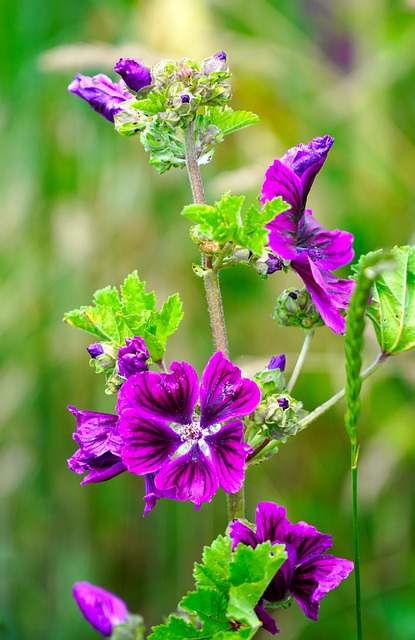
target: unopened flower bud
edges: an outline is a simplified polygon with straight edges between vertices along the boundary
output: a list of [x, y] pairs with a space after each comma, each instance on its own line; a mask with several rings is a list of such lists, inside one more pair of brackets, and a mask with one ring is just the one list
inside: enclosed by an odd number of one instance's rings
[[73, 595], [82, 613], [88, 622], [100, 633], [106, 637], [110, 637], [114, 626], [124, 623], [127, 619], [128, 612], [126, 604], [119, 598], [111, 593], [99, 587], [93, 585], [87, 582], [76, 582], [73, 588]]
[[280, 355], [272, 357], [268, 365], [268, 370], [278, 369], [282, 371], [286, 370], [285, 369], [286, 363], [286, 358], [285, 354], [280, 354]]
[[228, 66], [226, 60], [226, 55], [224, 52], [220, 52], [203, 60], [202, 65], [202, 73], [205, 75], [210, 75], [211, 73], [215, 73], [228, 70]]
[[116, 359], [117, 355], [115, 350], [111, 343], [93, 343], [86, 348], [91, 357], [90, 363], [95, 369], [96, 373], [109, 372], [113, 369], [116, 363]]
[[94, 343], [89, 345], [86, 349], [90, 355], [92, 359], [94, 359], [98, 356], [103, 354], [104, 350], [103, 346], [99, 343]]
[[300, 290], [296, 289], [288, 289], [284, 290], [277, 300], [275, 308], [272, 317], [278, 326], [297, 326], [309, 331], [324, 325], [324, 323], [311, 298], [310, 293], [304, 288]]
[[119, 372], [122, 377], [127, 378], [134, 374], [143, 372], [148, 370], [147, 362], [150, 357], [144, 339], [138, 336], [125, 339], [126, 347], [120, 347], [118, 351], [118, 360], [117, 360]]
[[137, 59], [128, 59], [120, 58], [120, 59], [115, 66], [114, 69], [123, 79], [128, 88], [136, 92], [151, 84], [151, 73], [149, 68], [144, 65]]

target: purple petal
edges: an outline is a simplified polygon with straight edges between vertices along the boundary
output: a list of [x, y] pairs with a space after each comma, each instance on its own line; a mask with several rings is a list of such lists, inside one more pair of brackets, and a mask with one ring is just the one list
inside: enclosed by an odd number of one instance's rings
[[218, 480], [213, 465], [203, 453], [196, 443], [186, 454], [178, 457], [166, 463], [160, 470], [155, 479], [155, 483], [157, 488], [163, 491], [176, 488], [177, 492], [177, 499], [184, 501], [189, 500], [195, 503], [195, 508], [199, 509], [202, 502], [209, 502], [218, 489]]
[[291, 530], [292, 526], [290, 522], [286, 517], [286, 509], [283, 507], [271, 502], [259, 502], [256, 512], [256, 530], [258, 538], [262, 542], [269, 540], [273, 543], [278, 542], [285, 542]]
[[125, 339], [126, 346], [118, 348], [118, 359], [117, 361], [120, 375], [127, 379], [134, 374], [143, 372], [148, 370], [147, 361], [150, 357], [145, 342], [141, 337], [136, 336], [134, 337]]
[[83, 486], [89, 483], [97, 483], [109, 480], [119, 475], [127, 470], [121, 459], [108, 453], [99, 458], [95, 459], [93, 463], [88, 465], [90, 471], [88, 475], [84, 477], [80, 484]]
[[281, 632], [276, 625], [275, 621], [271, 615], [265, 610], [263, 600], [261, 599], [258, 604], [253, 608], [259, 620], [261, 621], [263, 629], [274, 635]]
[[245, 464], [246, 458], [253, 450], [243, 441], [244, 433], [244, 428], [243, 423], [239, 420], [235, 420], [228, 423], [215, 433], [204, 437], [205, 441], [209, 447], [213, 465], [214, 465], [221, 488], [228, 493], [236, 493], [241, 487], [244, 480], [245, 472]]
[[143, 516], [146, 516], [155, 506], [157, 501], [162, 498], [166, 498], [174, 500], [177, 499], [177, 493], [176, 488], [169, 489], [164, 491], [160, 490], [156, 487], [155, 481], [156, 473], [151, 473], [144, 476], [145, 484], [145, 493], [144, 497], [145, 505]]
[[295, 571], [291, 587], [292, 594], [304, 612], [307, 617], [313, 620], [317, 620], [320, 603], [320, 601], [328, 592], [336, 587], [349, 575], [353, 568], [353, 564], [351, 561], [330, 555], [324, 555], [298, 567]]
[[332, 137], [327, 135], [323, 137], [316, 137], [307, 144], [300, 144], [288, 150], [285, 155], [281, 158], [281, 162], [295, 173], [302, 181], [304, 203], [315, 178], [325, 161], [328, 153], [334, 141]]
[[114, 115], [121, 111], [120, 104], [125, 101], [131, 98], [131, 94], [123, 89], [123, 83], [113, 83], [110, 78], [103, 74], [99, 74], [92, 77], [77, 74], [75, 80], [68, 86], [68, 90], [82, 98], [98, 113], [103, 116], [109, 121], [114, 122]]
[[291, 206], [291, 209], [286, 212], [296, 221], [300, 216], [305, 205], [305, 200], [302, 183], [299, 177], [288, 167], [283, 164], [280, 160], [276, 159], [267, 170], [265, 174], [265, 179], [262, 187], [260, 199], [262, 204], [277, 197], [281, 197], [285, 202]]
[[86, 349], [92, 359], [94, 359], [98, 356], [103, 354], [104, 350], [103, 346], [99, 343], [93, 343], [86, 347]]
[[299, 565], [308, 562], [314, 558], [319, 556], [332, 547], [332, 536], [321, 533], [314, 527], [302, 521], [295, 524], [292, 524], [285, 541], [291, 544], [296, 549], [297, 555], [297, 564]]
[[68, 409], [75, 415], [77, 423], [77, 431], [73, 434], [73, 438], [79, 443], [86, 457], [97, 457], [109, 451], [115, 455], [120, 455], [121, 452], [122, 442], [115, 437], [110, 437], [115, 433], [119, 434], [117, 429], [118, 417], [115, 415], [98, 412], [80, 411], [69, 405]]
[[211, 358], [207, 364], [203, 374], [200, 390], [201, 422], [201, 427], [206, 427], [214, 423], [237, 417], [244, 417], [253, 411], [260, 402], [260, 392], [255, 382], [246, 378], [242, 378], [240, 369], [231, 363], [221, 352], [217, 352]]
[[234, 520], [230, 525], [230, 530], [229, 534], [232, 540], [232, 551], [234, 551], [238, 544], [241, 543], [251, 547], [256, 548], [257, 544], [260, 542], [255, 532], [250, 528], [238, 520]]
[[100, 633], [106, 637], [111, 636], [113, 626], [121, 624], [126, 621], [128, 612], [126, 604], [120, 598], [101, 588], [93, 585], [87, 582], [76, 582], [73, 588], [73, 595], [82, 613], [88, 622]]
[[326, 325], [338, 334], [344, 333], [345, 329], [345, 321], [338, 308], [342, 308], [346, 307], [352, 290], [354, 285], [352, 281], [338, 279], [329, 272], [319, 269], [313, 262], [308, 255], [303, 255], [291, 262], [291, 266], [302, 279], [316, 307], [323, 319]]
[[298, 249], [304, 248], [308, 249], [310, 257], [315, 261], [319, 268], [330, 271], [346, 265], [353, 259], [354, 253], [352, 246], [354, 238], [351, 233], [337, 229], [330, 231], [321, 226], [314, 218], [311, 211], [307, 210], [299, 223], [297, 245]]
[[128, 59], [120, 58], [120, 59], [115, 66], [114, 69], [123, 79], [128, 88], [136, 92], [145, 87], [151, 84], [151, 73], [149, 68], [144, 65], [137, 59]]
[[279, 354], [281, 355], [271, 357], [271, 359], [267, 367], [269, 371], [270, 370], [278, 369], [282, 371], [282, 373], [285, 369], [286, 363], [286, 358], [285, 354]]
[[285, 599], [290, 593], [290, 587], [294, 573], [297, 560], [297, 554], [295, 548], [289, 544], [285, 544], [285, 550], [287, 554], [287, 558], [283, 563], [268, 586], [263, 595], [263, 598], [269, 602], [279, 602]]
[[186, 362], [181, 363], [173, 362], [171, 366], [171, 373], [163, 374], [152, 372], [144, 372], [130, 377], [122, 386], [119, 393], [117, 407], [118, 414], [122, 417], [126, 411], [133, 411], [135, 416], [147, 419], [160, 419], [181, 424], [189, 424], [192, 420], [192, 413], [198, 397], [198, 378], [194, 369]]
[[288, 212], [282, 212], [275, 217], [275, 219], [265, 226], [270, 231], [268, 240], [271, 250], [280, 257], [285, 260], [292, 260], [296, 258], [297, 254], [297, 243], [298, 225], [292, 214]]
[[122, 459], [128, 470], [139, 475], [145, 474], [157, 471], [181, 445], [182, 441], [179, 435], [167, 425], [155, 420], [141, 418], [137, 418], [133, 410], [129, 413], [126, 409], [119, 421], [119, 428], [125, 442], [122, 452]]

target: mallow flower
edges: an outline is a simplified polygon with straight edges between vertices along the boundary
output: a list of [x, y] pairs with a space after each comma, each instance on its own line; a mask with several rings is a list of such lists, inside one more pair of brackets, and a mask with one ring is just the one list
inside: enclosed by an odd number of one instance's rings
[[149, 68], [141, 63], [140, 59], [120, 58], [113, 70], [120, 75], [128, 88], [135, 92], [139, 91], [145, 87], [151, 85], [151, 73]]
[[321, 533], [314, 527], [302, 521], [292, 524], [286, 516], [286, 509], [271, 502], [263, 502], [258, 504], [256, 512], [256, 531], [236, 519], [230, 526], [230, 534], [233, 550], [240, 543], [253, 547], [269, 539], [273, 543], [284, 544], [288, 557], [277, 572], [257, 604], [255, 611], [264, 628], [272, 634], [279, 632], [273, 618], [265, 609], [268, 603], [287, 603], [291, 598], [295, 599], [308, 618], [317, 620], [321, 599], [349, 575], [353, 568], [353, 562], [324, 553], [332, 546], [332, 536]]
[[[197, 510], [204, 501], [210, 501], [220, 485], [227, 493], [236, 493], [240, 488], [244, 479], [245, 461], [251, 449], [243, 440], [244, 430], [242, 421], [238, 419], [251, 413], [260, 402], [260, 392], [255, 382], [241, 377], [241, 371], [218, 351], [206, 365], [200, 384], [195, 370], [186, 362], [173, 362], [168, 373], [145, 372], [130, 376], [124, 383], [119, 392], [117, 407], [119, 418], [119, 430], [125, 442], [122, 452], [122, 459], [128, 470], [139, 475], [157, 473], [152, 479], [155, 491], [151, 492], [157, 500], [157, 491], [166, 492], [175, 489], [176, 499], [193, 501]], [[200, 410], [195, 407], [200, 399]]]
[[[352, 260], [354, 253], [352, 248], [353, 234], [337, 229], [330, 231], [321, 226], [314, 218], [311, 210], [305, 210], [307, 196], [315, 178], [325, 161], [327, 154], [333, 143], [333, 138], [325, 136], [321, 138], [314, 138], [309, 144], [301, 144], [291, 149], [279, 160], [275, 160], [266, 172], [261, 194], [261, 203], [280, 196], [291, 206], [288, 210], [278, 215], [266, 226], [269, 230], [269, 245], [275, 256], [271, 256], [275, 263], [276, 257], [290, 262], [290, 266], [301, 277], [326, 325], [336, 333], [343, 333], [345, 329], [345, 320], [340, 311], [347, 308], [354, 285], [354, 281], [338, 278], [332, 274], [333, 270], [346, 265]], [[269, 273], [277, 270], [270, 264]]]
[[123, 102], [132, 98], [132, 94], [125, 90], [125, 86], [123, 82], [114, 83], [109, 77], [104, 74], [99, 74], [92, 77], [77, 74], [75, 80], [68, 86], [68, 90], [82, 98], [98, 113], [106, 118], [109, 122], [114, 122], [114, 116], [122, 110], [119, 105]]
[[113, 627], [125, 623], [127, 619], [128, 612], [126, 604], [120, 598], [105, 590], [99, 587], [86, 582], [76, 582], [73, 587], [73, 595], [82, 613], [87, 621], [100, 633], [106, 637], [110, 637], [112, 634]]

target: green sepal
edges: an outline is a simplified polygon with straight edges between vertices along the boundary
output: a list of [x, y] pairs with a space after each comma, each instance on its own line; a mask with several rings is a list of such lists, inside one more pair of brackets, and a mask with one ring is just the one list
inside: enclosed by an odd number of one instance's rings
[[128, 613], [126, 622], [122, 624], [114, 626], [112, 629], [110, 640], [144, 640], [145, 627], [142, 616]]
[[415, 347], [415, 246], [407, 246], [399, 247], [395, 246], [390, 253], [394, 268], [385, 269], [377, 278], [374, 284], [372, 301], [367, 310], [367, 315], [372, 321], [379, 344], [383, 352], [391, 355], [395, 355], [409, 350]]
[[159, 312], [156, 308], [156, 298], [154, 292], [145, 292], [145, 282], [140, 281], [136, 270], [125, 279], [118, 294], [117, 288], [109, 286], [99, 290], [94, 294], [92, 306], [84, 306], [64, 314], [64, 320], [73, 326], [87, 331], [96, 337], [111, 344], [116, 350], [125, 343], [125, 338], [129, 337], [140, 336], [145, 340], [152, 361], [160, 361], [164, 354], [168, 337], [176, 331], [183, 315], [181, 302], [178, 293], [171, 296], [163, 305]]
[[228, 243], [243, 249], [247, 249], [255, 255], [260, 256], [268, 239], [268, 231], [264, 226], [276, 217], [280, 212], [287, 210], [288, 206], [280, 197], [267, 202], [261, 210], [252, 204], [242, 216], [242, 207], [245, 200], [244, 196], [233, 196], [228, 192], [222, 196], [221, 201], [215, 202], [213, 206], [205, 204], [194, 204], [186, 206], [181, 213], [197, 225], [191, 229], [191, 235], [197, 242], [214, 241], [221, 247]]

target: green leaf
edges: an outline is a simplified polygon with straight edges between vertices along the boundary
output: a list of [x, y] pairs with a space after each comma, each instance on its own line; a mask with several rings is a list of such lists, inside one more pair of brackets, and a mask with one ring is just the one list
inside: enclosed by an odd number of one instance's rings
[[178, 294], [174, 294], [168, 298], [168, 299], [163, 305], [160, 311], [156, 334], [157, 338], [164, 347], [169, 336], [175, 333], [183, 316], [182, 303]]
[[241, 110], [239, 111], [235, 111], [228, 106], [206, 107], [205, 120], [205, 126], [213, 125], [219, 128], [223, 136], [230, 134], [259, 122], [259, 117], [255, 114], [251, 112]]
[[232, 542], [230, 537], [219, 535], [213, 542], [210, 547], [205, 546], [203, 550], [202, 564], [195, 563], [194, 570], [194, 575], [197, 587], [213, 587], [224, 593], [228, 591], [230, 586], [229, 577], [229, 568], [231, 560], [231, 550]]
[[190, 623], [186, 622], [183, 618], [179, 618], [174, 616], [170, 616], [166, 624], [159, 625], [152, 628], [152, 633], [148, 636], [147, 640], [205, 640], [210, 636], [206, 636], [203, 631], [197, 629]]
[[391, 355], [404, 352], [415, 347], [415, 246], [393, 247], [390, 252], [396, 268], [385, 270], [377, 279], [374, 286], [373, 300], [367, 311], [367, 315], [373, 323], [379, 344], [383, 352]]
[[226, 613], [228, 617], [243, 622], [254, 628], [259, 626], [259, 621], [253, 609], [263, 594], [267, 586], [287, 557], [284, 545], [277, 544], [273, 545], [268, 541], [258, 545], [255, 549], [239, 543], [233, 554], [230, 570], [230, 580], [232, 585], [229, 591], [229, 605]]
[[166, 98], [163, 94], [156, 91], [151, 91], [144, 99], [138, 100], [132, 100], [129, 104], [130, 108], [136, 109], [140, 111], [146, 115], [154, 115], [160, 112], [165, 111], [166, 107]]
[[204, 240], [215, 242], [222, 246], [229, 242], [237, 246], [248, 250], [257, 256], [261, 255], [268, 238], [268, 231], [264, 226], [280, 213], [288, 209], [288, 205], [279, 197], [267, 202], [261, 210], [252, 204], [243, 216], [241, 212], [244, 201], [244, 196], [231, 196], [230, 193], [225, 193], [219, 202], [215, 202], [213, 206], [202, 204], [195, 204], [187, 206], [183, 209], [182, 214], [198, 224], [191, 229], [191, 235], [198, 241]]
[[203, 629], [205, 633], [217, 634], [220, 631], [230, 630], [230, 623], [225, 614], [228, 602], [227, 598], [223, 593], [211, 588], [202, 587], [196, 591], [190, 592], [183, 598], [179, 605], [182, 608], [187, 611], [192, 615], [196, 614], [203, 623]]

